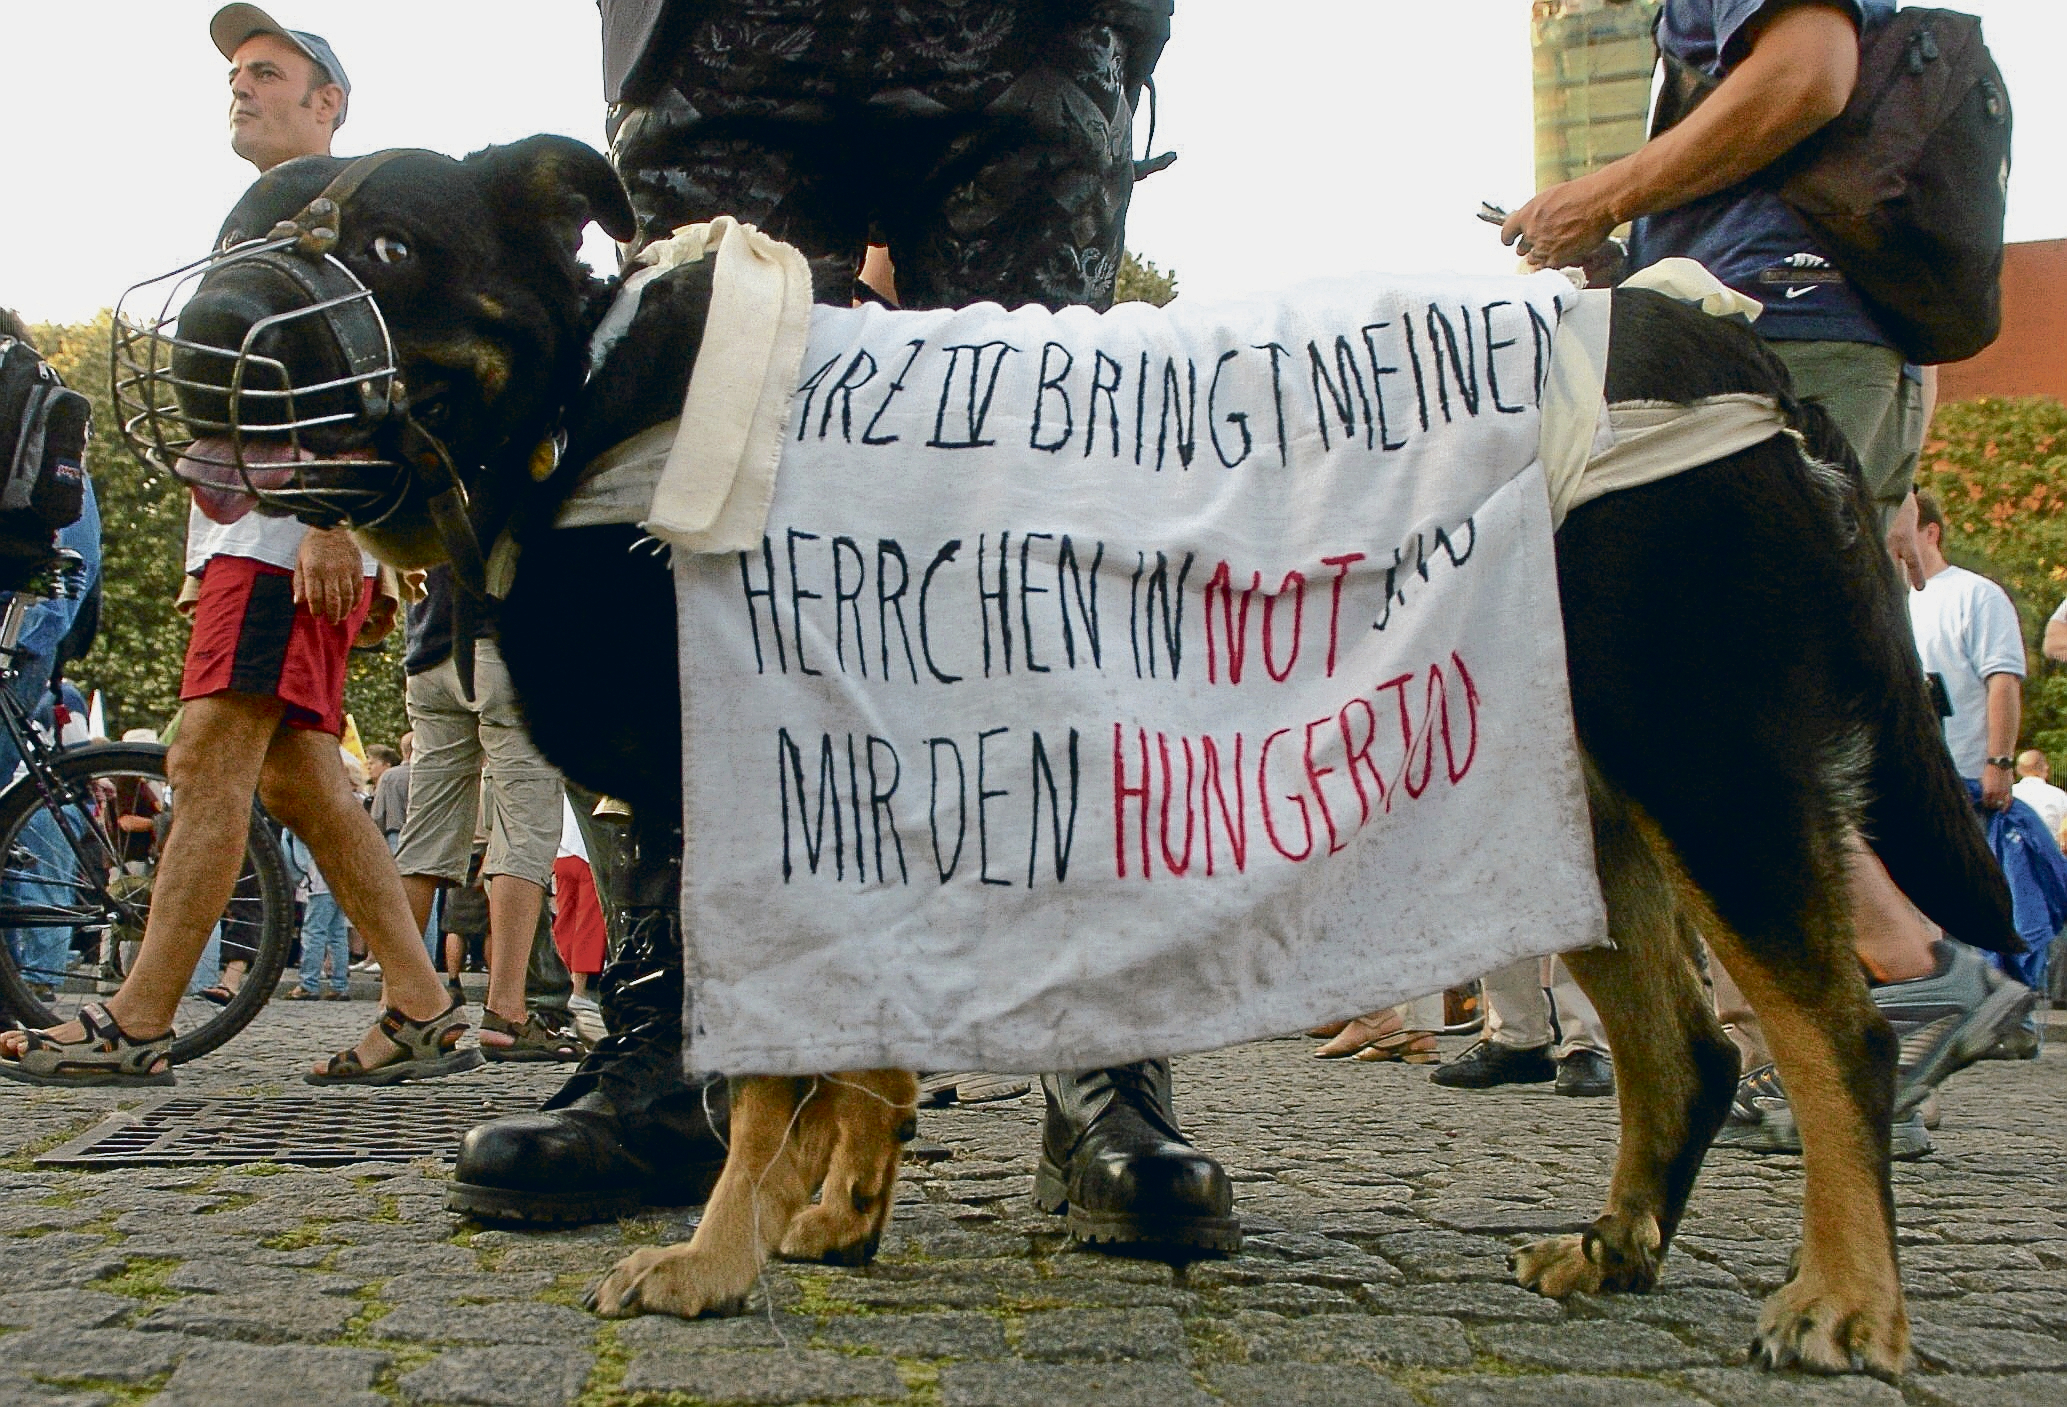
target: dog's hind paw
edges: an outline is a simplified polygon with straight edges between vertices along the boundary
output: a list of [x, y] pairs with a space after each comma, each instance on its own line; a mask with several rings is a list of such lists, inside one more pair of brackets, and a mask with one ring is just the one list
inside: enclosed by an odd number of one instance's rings
[[1750, 1349], [1750, 1362], [1771, 1371], [1793, 1367], [1824, 1374], [1864, 1373], [1887, 1380], [1899, 1378], [1911, 1365], [1908, 1324], [1899, 1298], [1861, 1297], [1855, 1303], [1798, 1275], [1768, 1299]]
[[726, 1271], [684, 1243], [665, 1247], [642, 1249], [620, 1261], [588, 1295], [587, 1306], [605, 1318], [623, 1318], [645, 1313], [664, 1313], [686, 1318], [742, 1313], [757, 1275], [750, 1266], [744, 1273]]
[[1656, 1283], [1659, 1272], [1662, 1239], [1655, 1219], [1647, 1216], [1606, 1215], [1598, 1219], [1586, 1232], [1565, 1234], [1538, 1241], [1511, 1253], [1509, 1263], [1521, 1285], [1546, 1296], [1561, 1299], [1576, 1293], [1599, 1293], [1603, 1291], [1647, 1291]]

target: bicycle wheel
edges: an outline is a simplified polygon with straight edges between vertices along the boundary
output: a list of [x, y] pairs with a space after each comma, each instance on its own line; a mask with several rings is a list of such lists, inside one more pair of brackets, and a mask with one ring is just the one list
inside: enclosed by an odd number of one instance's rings
[[[175, 801], [165, 781], [165, 748], [155, 744], [98, 744], [67, 750], [51, 765], [49, 794], [28, 774], [0, 794], [0, 998], [24, 1025], [45, 1027], [69, 1020], [81, 1005], [117, 989], [140, 950], [160, 850]], [[211, 937], [210, 950], [250, 964], [234, 1001], [219, 1007], [199, 997], [193, 983], [178, 1007], [171, 1057], [178, 1064], [215, 1049], [243, 1029], [276, 990], [293, 932], [292, 894], [279, 844], [261, 809], [255, 804], [235, 888]]]

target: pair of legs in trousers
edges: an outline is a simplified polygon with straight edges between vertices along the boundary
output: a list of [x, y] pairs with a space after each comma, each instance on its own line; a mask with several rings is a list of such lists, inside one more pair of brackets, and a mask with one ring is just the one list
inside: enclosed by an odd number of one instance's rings
[[1546, 1050], [1559, 1060], [1582, 1048], [1606, 1056], [1610, 1051], [1597, 1013], [1571, 976], [1562, 959], [1551, 958], [1514, 963], [1482, 979], [1486, 1016], [1486, 1036], [1494, 1045], [1517, 1050]]
[[1613, 1092], [1612, 1058], [1598, 1015], [1559, 958], [1517, 962], [1484, 977], [1482, 985], [1486, 1016], [1485, 1035], [1478, 1043], [1434, 1072], [1434, 1082], [1456, 1088], [1484, 1089], [1507, 1084], [1555, 1082], [1557, 1094], [1599, 1097]]
[[299, 978], [300, 991], [311, 996], [320, 995], [326, 958], [330, 972], [330, 992], [341, 997], [349, 992], [349, 968], [348, 923], [334, 897], [327, 891], [310, 896], [301, 928], [302, 950]]

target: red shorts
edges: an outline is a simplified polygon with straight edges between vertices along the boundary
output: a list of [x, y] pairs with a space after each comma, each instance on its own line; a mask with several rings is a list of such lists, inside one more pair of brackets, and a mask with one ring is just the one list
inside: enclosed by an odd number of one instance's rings
[[326, 623], [293, 601], [292, 571], [247, 558], [217, 555], [204, 566], [180, 691], [182, 701], [231, 692], [276, 697], [286, 705], [284, 721], [292, 727], [341, 735], [344, 727], [343, 695], [348, 652], [371, 607], [372, 577], [365, 580], [358, 602], [344, 622]]
[[604, 965], [607, 932], [590, 865], [576, 855], [559, 856], [554, 863], [555, 913], [552, 932], [563, 961], [570, 972], [592, 975], [599, 973]]

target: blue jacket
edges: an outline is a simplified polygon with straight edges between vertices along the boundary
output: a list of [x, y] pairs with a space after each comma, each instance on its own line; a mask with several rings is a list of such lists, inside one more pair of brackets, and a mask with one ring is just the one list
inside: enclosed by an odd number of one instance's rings
[[[2014, 797], [2004, 811], [1984, 814], [1988, 843], [2011, 889], [2014, 925], [2028, 948], [2025, 953], [1997, 959], [2005, 972], [2037, 990], [2044, 991], [2047, 956], [2055, 935], [2067, 924], [2067, 861], [2035, 810]], [[1965, 782], [1977, 806], [1980, 798], [1980, 783], [1970, 779]]]

